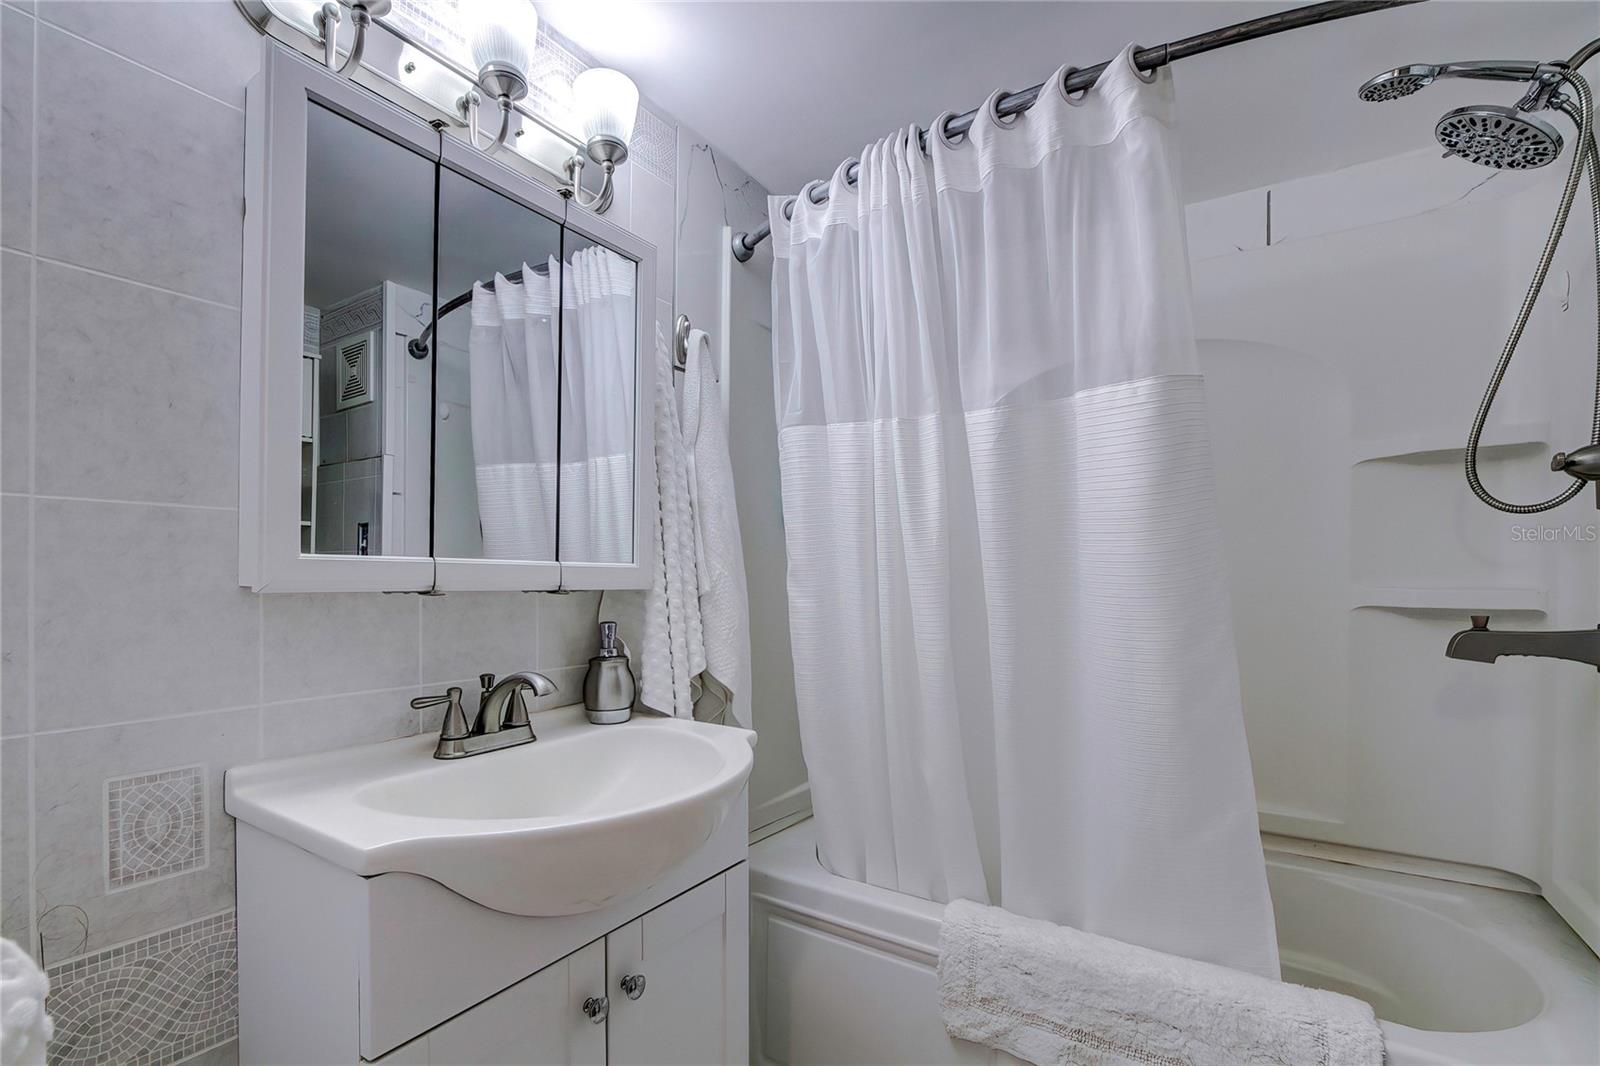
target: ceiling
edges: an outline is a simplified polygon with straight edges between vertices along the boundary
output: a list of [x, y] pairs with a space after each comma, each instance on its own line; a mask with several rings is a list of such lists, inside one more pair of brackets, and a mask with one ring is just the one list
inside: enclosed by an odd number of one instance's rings
[[[679, 0], [559, 0], [539, 5], [546, 19], [598, 60], [631, 74], [645, 96], [730, 156], [773, 192], [793, 191], [899, 126], [979, 105], [994, 87], [1021, 88], [1044, 80], [1064, 61], [1088, 65], [1112, 56], [1129, 41], [1154, 45], [1297, 5], [1265, 2], [1014, 2], [1010, 0], [854, 0], [686, 2]], [[1378, 105], [1357, 102], [1354, 89], [1373, 72], [1411, 62], [1487, 58], [1563, 58], [1600, 31], [1600, 1], [1433, 0], [1294, 31], [1186, 59], [1173, 66], [1181, 117], [1180, 137], [1186, 198], [1194, 201], [1428, 146], [1433, 122], [1443, 110], [1469, 102], [1515, 102], [1516, 90], [1510, 86], [1444, 82], [1411, 99]]]

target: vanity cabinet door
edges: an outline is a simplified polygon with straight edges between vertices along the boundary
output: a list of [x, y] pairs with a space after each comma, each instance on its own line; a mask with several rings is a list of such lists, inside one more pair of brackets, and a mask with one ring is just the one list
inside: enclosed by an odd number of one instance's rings
[[656, 1066], [744, 1062], [747, 1058], [747, 998], [743, 954], [746, 942], [739, 934], [747, 920], [743, 897], [746, 886], [742, 867], [703, 883], [606, 936], [607, 991], [610, 998], [609, 1063], [613, 1066]]
[[585, 1000], [605, 995], [605, 942], [597, 940], [376, 1060], [384, 1066], [548, 1066], [552, 1064], [603, 1066], [607, 1060], [607, 1027], [603, 1013], [596, 1021], [584, 1013]]

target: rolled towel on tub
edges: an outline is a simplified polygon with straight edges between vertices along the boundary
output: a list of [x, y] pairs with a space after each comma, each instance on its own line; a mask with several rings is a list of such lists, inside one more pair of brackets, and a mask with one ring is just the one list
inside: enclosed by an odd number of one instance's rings
[[1382, 1036], [1371, 1007], [1360, 1000], [1143, 948], [967, 901], [955, 901], [947, 906], [941, 931], [938, 970], [942, 1016], [949, 1035], [1007, 1052], [1035, 1064], [1159, 1064], [1163, 1066], [1233, 1066], [1250, 1063], [1290, 1066], [1381, 1066], [1385, 1054]]

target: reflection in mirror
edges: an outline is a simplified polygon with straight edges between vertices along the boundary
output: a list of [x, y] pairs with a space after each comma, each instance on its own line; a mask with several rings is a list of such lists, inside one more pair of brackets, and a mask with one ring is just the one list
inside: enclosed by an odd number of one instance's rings
[[633, 562], [634, 478], [636, 287], [637, 265], [631, 260], [568, 229], [564, 235], [564, 294], [561, 332], [562, 408], [559, 554], [562, 562], [625, 563]]
[[560, 224], [451, 170], [441, 168], [438, 249], [439, 290], [443, 297], [431, 357], [436, 360], [434, 554], [441, 558], [552, 561], [556, 560], [559, 373], [557, 350]]
[[432, 314], [432, 258], [435, 167], [430, 160], [322, 106], [311, 105], [308, 115], [304, 316], [301, 405], [301, 552], [319, 554], [429, 556], [429, 472], [431, 376], [428, 366], [406, 357], [406, 343], [430, 325]]

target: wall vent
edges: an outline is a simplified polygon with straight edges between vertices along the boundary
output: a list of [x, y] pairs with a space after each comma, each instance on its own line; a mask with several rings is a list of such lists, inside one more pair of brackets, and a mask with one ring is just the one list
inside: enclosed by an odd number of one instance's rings
[[336, 374], [336, 410], [342, 410], [372, 402], [371, 379], [372, 334], [341, 342], [337, 347]]

